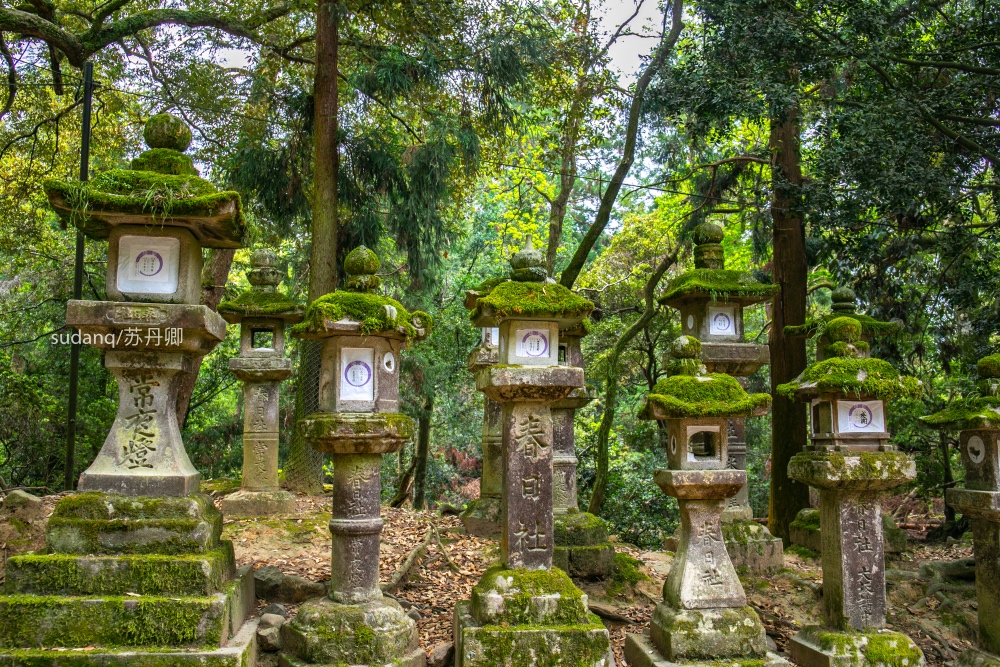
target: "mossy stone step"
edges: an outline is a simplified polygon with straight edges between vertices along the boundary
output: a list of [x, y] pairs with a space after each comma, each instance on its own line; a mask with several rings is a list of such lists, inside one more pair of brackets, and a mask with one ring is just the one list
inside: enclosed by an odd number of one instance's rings
[[10, 595], [23, 593], [74, 596], [139, 594], [143, 595], [206, 596], [219, 591], [225, 582], [234, 575], [235, 565], [232, 543], [224, 539], [218, 548], [205, 554], [183, 555], [164, 555], [150, 554], [102, 556], [62, 554], [33, 554], [11, 557], [7, 563], [3, 592]]
[[205, 553], [218, 548], [222, 529], [222, 516], [207, 495], [195, 494], [185, 497], [129, 497], [95, 492], [73, 494], [58, 502], [47, 526], [46, 543], [50, 552], [76, 554], [166, 554]]
[[602, 544], [583, 546], [555, 546], [553, 556], [553, 566], [566, 572], [572, 577], [584, 579], [597, 579], [609, 577], [613, 567], [615, 552], [614, 545], [608, 541]]
[[197, 649], [152, 649], [148, 651], [129, 649], [55, 650], [31, 649], [6, 651], [0, 648], [0, 667], [246, 667], [253, 664], [257, 652], [256, 641], [257, 620], [247, 622], [225, 647], [210, 646]]
[[554, 531], [555, 545], [564, 547], [577, 546], [594, 546], [608, 542], [609, 530], [607, 522], [591, 513], [570, 510], [567, 514], [554, 516]]
[[98, 598], [88, 597], [22, 595], [0, 596], [0, 648], [83, 647], [94, 645], [120, 647], [135, 646], [185, 647], [190, 646], [220, 646], [230, 633], [229, 608], [226, 595], [221, 593], [206, 597], [171, 598], [154, 596], [111, 596]]

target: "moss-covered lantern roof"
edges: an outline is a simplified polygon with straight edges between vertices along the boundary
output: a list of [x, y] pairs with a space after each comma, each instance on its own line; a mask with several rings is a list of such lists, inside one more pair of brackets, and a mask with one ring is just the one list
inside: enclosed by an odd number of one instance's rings
[[509, 280], [502, 280], [491, 286], [486, 293], [477, 294], [472, 309], [471, 319], [476, 326], [495, 326], [496, 322], [506, 319], [538, 319], [556, 321], [562, 329], [572, 327], [588, 317], [595, 307], [593, 303], [548, 278], [541, 253], [533, 248], [531, 236], [528, 235], [525, 247], [511, 258], [510, 263], [512, 268]]
[[303, 321], [292, 328], [292, 334], [298, 337], [312, 339], [322, 339], [334, 335], [346, 335], [359, 332], [364, 335], [375, 335], [401, 339], [405, 342], [421, 340], [431, 333], [432, 319], [428, 314], [421, 311], [409, 311], [398, 301], [376, 293], [382, 282], [376, 274], [381, 264], [375, 253], [362, 245], [351, 251], [345, 259], [344, 266], [346, 276], [345, 289], [332, 292], [313, 301], [306, 310]]
[[841, 287], [834, 290], [831, 295], [832, 303], [831, 312], [821, 316], [811, 319], [803, 325], [787, 326], [783, 329], [787, 337], [808, 337], [825, 334], [829, 324], [838, 318], [848, 316], [858, 322], [861, 326], [861, 332], [864, 337], [875, 338], [893, 335], [899, 332], [902, 328], [902, 322], [896, 320], [884, 322], [856, 312], [856, 294], [849, 288]]
[[707, 373], [705, 367], [701, 362], [701, 344], [695, 337], [679, 336], [671, 347], [671, 358], [667, 366], [668, 376], [659, 381], [648, 395], [639, 415], [642, 419], [657, 419], [760, 416], [766, 414], [770, 406], [771, 398], [769, 394], [748, 394], [734, 376], [718, 373]]
[[930, 428], [946, 430], [1000, 429], [1000, 355], [991, 355], [980, 359], [977, 365], [977, 373], [980, 379], [977, 383], [978, 395], [954, 400], [944, 409], [936, 413], [919, 418], [921, 425]]
[[239, 194], [233, 191], [220, 191], [213, 185], [200, 177], [190, 157], [184, 153], [191, 141], [190, 131], [182, 120], [168, 114], [157, 114], [147, 121], [143, 134], [149, 149], [133, 160], [130, 169], [114, 169], [103, 172], [87, 182], [46, 179], [43, 186], [50, 203], [62, 220], [75, 226], [90, 238], [106, 239], [114, 226], [125, 224], [153, 227], [170, 226], [188, 228], [204, 248], [241, 248], [245, 227]]
[[272, 250], [263, 248], [254, 250], [251, 255], [250, 270], [246, 276], [252, 288], [244, 291], [232, 299], [223, 300], [218, 307], [218, 311], [228, 323], [239, 323], [244, 317], [255, 317], [279, 319], [287, 323], [295, 323], [301, 321], [303, 314], [303, 308], [299, 303], [278, 291], [277, 286], [281, 283], [282, 274], [277, 257]]
[[685, 303], [691, 301], [733, 302], [746, 306], [770, 299], [779, 289], [778, 285], [763, 283], [755, 279], [749, 272], [725, 269], [725, 260], [723, 248], [721, 244], [724, 234], [722, 227], [714, 223], [706, 223], [696, 227], [693, 233], [695, 244], [694, 250], [695, 268], [676, 277], [669, 282], [663, 295], [658, 299], [659, 303], [678, 309]]
[[837, 395], [862, 399], [879, 399], [885, 401], [906, 397], [918, 397], [922, 391], [919, 379], [901, 374], [888, 361], [867, 357], [868, 347], [861, 339], [863, 324], [854, 317], [841, 315], [828, 322], [823, 332], [831, 341], [824, 350], [828, 358], [811, 364], [795, 379], [777, 387], [777, 393], [790, 399], [808, 400], [819, 395]]

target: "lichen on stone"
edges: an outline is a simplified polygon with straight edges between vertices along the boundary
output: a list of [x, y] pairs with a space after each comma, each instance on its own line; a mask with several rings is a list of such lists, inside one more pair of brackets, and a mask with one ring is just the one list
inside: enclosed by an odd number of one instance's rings
[[154, 148], [145, 151], [131, 161], [130, 166], [132, 170], [153, 172], [181, 176], [199, 176], [198, 170], [194, 167], [192, 157], [178, 151], [166, 148]]
[[482, 314], [484, 307], [490, 308], [496, 316], [501, 318], [532, 317], [542, 317], [565, 318], [570, 317], [585, 318], [594, 310], [594, 303], [579, 296], [561, 284], [532, 282], [506, 281], [498, 284], [485, 296], [480, 296], [471, 319], [476, 322]]
[[778, 394], [793, 400], [798, 393], [811, 395], [828, 392], [880, 399], [886, 401], [907, 397], [919, 397], [921, 393], [921, 384], [918, 379], [899, 373], [889, 362], [874, 358], [858, 358], [834, 357], [810, 365], [795, 379], [777, 387]]

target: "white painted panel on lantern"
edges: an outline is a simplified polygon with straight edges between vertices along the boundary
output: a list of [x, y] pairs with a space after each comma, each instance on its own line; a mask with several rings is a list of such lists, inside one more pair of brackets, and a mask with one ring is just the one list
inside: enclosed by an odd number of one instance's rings
[[121, 292], [140, 292], [160, 294], [171, 294], [177, 291], [180, 248], [180, 239], [165, 237], [149, 237], [134, 235], [125, 235], [120, 238], [118, 259], [117, 286]]
[[524, 329], [516, 329], [515, 336], [516, 341], [515, 354], [518, 357], [533, 359], [543, 359], [548, 357], [550, 353], [550, 347], [549, 332], [548, 328], [526, 328]]
[[735, 307], [708, 307], [709, 325], [709, 331], [710, 335], [725, 335], [729, 336], [736, 335], [735, 320]]
[[884, 406], [882, 401], [838, 401], [837, 406], [839, 431], [843, 433], [852, 432], [875, 432], [880, 433], [885, 431]]
[[340, 398], [346, 400], [374, 401], [374, 350], [370, 348], [341, 348], [341, 359]]

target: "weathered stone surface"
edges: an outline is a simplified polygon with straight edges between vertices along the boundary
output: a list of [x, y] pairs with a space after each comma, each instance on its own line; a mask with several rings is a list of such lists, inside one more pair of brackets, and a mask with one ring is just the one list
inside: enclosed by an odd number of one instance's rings
[[999, 656], [975, 649], [970, 649], [961, 653], [957, 662], [960, 667], [1000, 667], [1000, 656]]
[[960, 433], [960, 450], [962, 462], [966, 472], [964, 482], [965, 489], [988, 491], [1000, 491], [1000, 430], [967, 430]]
[[469, 602], [460, 602], [456, 605], [454, 622], [455, 634], [456, 667], [613, 667], [608, 631], [595, 615], [591, 615], [586, 622], [572, 625], [482, 626], [472, 616]]
[[233, 576], [234, 564], [232, 545], [227, 541], [220, 541], [220, 548], [204, 554], [184, 555], [157, 555], [153, 554], [106, 556], [59, 554], [32, 554], [13, 557], [7, 561], [3, 592], [11, 594], [67, 595], [72, 596], [138, 594], [168, 596], [207, 596], [220, 589], [225, 581]]
[[548, 367], [544, 366], [492, 366], [479, 372], [476, 377], [477, 389], [484, 392], [487, 396], [499, 402], [522, 401], [554, 402], [565, 397], [574, 389], [584, 386], [584, 369], [567, 366]]
[[820, 511], [816, 508], [805, 508], [798, 513], [795, 520], [790, 525], [790, 537], [793, 544], [812, 550], [818, 554], [822, 551], [822, 540], [820, 526]]
[[576, 587], [565, 573], [558, 569], [542, 570], [510, 569], [497, 565], [487, 570], [472, 591], [471, 612], [478, 625], [571, 625], [589, 622], [588, 596]]
[[[200, 356], [208, 353], [226, 338], [226, 324], [223, 318], [207, 306], [194, 304], [136, 303], [105, 301], [71, 300], [67, 302], [66, 323], [93, 337], [89, 344], [99, 349], [123, 352], [132, 351], [191, 352]], [[168, 342], [161, 332], [168, 329], [180, 330], [183, 334]], [[92, 339], [95, 334], [101, 337], [97, 340]], [[159, 338], [154, 331], [161, 331]]]
[[221, 505], [224, 515], [231, 517], [246, 517], [267, 516], [281, 514], [293, 514], [296, 510], [296, 498], [289, 492], [278, 490], [274, 491], [239, 491], [222, 498]]
[[58, 502], [47, 526], [46, 539], [49, 550], [56, 553], [85, 554], [114, 554], [141, 553], [154, 554], [205, 553], [218, 548], [222, 527], [222, 516], [207, 496], [195, 493], [185, 497], [133, 497], [89, 492], [71, 495]]
[[501, 550], [503, 562], [510, 568], [544, 569], [551, 567], [554, 544], [552, 502], [552, 422], [548, 405], [544, 403], [503, 403], [503, 417], [505, 501], [502, 506], [501, 527]]
[[976, 585], [979, 627], [979, 648], [1000, 657], [1000, 522], [977, 519], [972, 519], [976, 570]]
[[598, 545], [565, 547], [556, 546], [553, 555], [553, 566], [566, 572], [576, 579], [602, 579], [609, 576], [613, 568], [615, 552], [614, 545], [608, 541]]
[[395, 413], [316, 413], [297, 423], [299, 431], [315, 450], [327, 453], [354, 454], [380, 454], [396, 452], [404, 444], [412, 439], [414, 432], [414, 421], [407, 416]]
[[262, 615], [267, 614], [273, 614], [278, 615], [286, 619], [288, 618], [288, 611], [284, 604], [278, 603], [271, 603], [262, 610]]
[[254, 573], [255, 591], [257, 598], [269, 601], [294, 604], [322, 596], [326, 593], [326, 589], [321, 583], [312, 581], [295, 575], [286, 575], [273, 565], [257, 569]]
[[[656, 649], [648, 632], [641, 634], [627, 634], [623, 653], [630, 667], [677, 667], [678, 663], [668, 660]], [[732, 659], [723, 661], [687, 661], [683, 663], [684, 667], [719, 667], [720, 662], [730, 665], [739, 665], [743, 667], [785, 667], [789, 665], [788, 661], [770, 651], [761, 659]]]
[[327, 598], [321, 598], [303, 604], [296, 616], [282, 626], [283, 653], [282, 664], [292, 665], [309, 664], [321, 665], [386, 666], [425, 667], [425, 653], [419, 646], [415, 624], [395, 601], [387, 598], [378, 598], [365, 603], [348, 605], [337, 603]]
[[331, 599], [340, 603], [356, 604], [380, 598], [379, 583], [379, 546], [383, 522], [380, 517], [380, 497], [381, 485], [380, 474], [381, 456], [377, 454], [335, 454], [333, 458], [334, 468], [333, 491], [333, 517], [330, 522], [332, 537], [332, 574], [329, 591]]
[[654, 481], [666, 494], [679, 499], [716, 500], [724, 500], [735, 495], [746, 481], [746, 471], [732, 470], [682, 470], [660, 469], [654, 472]]
[[[781, 568], [783, 564], [783, 544], [781, 539], [771, 535], [765, 526], [752, 521], [723, 521], [721, 527], [726, 548], [734, 567], [746, 567], [751, 573], [761, 573]], [[727, 514], [724, 510], [723, 517]]]
[[453, 642], [446, 642], [433, 647], [427, 661], [427, 667], [453, 667], [455, 658], [455, 646]]
[[888, 665], [901, 665], [907, 667], [921, 667], [924, 663], [924, 656], [918, 647], [904, 634], [883, 630], [872, 630], [862, 633], [837, 632], [816, 626], [809, 626], [790, 639], [789, 650], [793, 662], [801, 667], [876, 667]]
[[484, 395], [484, 407], [482, 441], [482, 475], [480, 481], [480, 497], [472, 502], [461, 517], [464, 526], [469, 534], [483, 537], [498, 538], [501, 531], [501, 498], [503, 479], [502, 405]]
[[899, 528], [891, 515], [882, 514], [883, 533], [885, 552], [895, 554], [904, 553], [907, 549], [908, 536], [905, 530]]
[[1000, 522], [1000, 492], [953, 488], [946, 490], [946, 502], [961, 514], [987, 521]]
[[688, 610], [677, 609], [664, 602], [656, 606], [651, 622], [650, 639], [664, 657], [675, 662], [680, 661], [742, 658], [747, 659], [761, 659], [766, 653], [765, 632], [762, 623], [753, 608], [748, 606], [727, 608]]
[[33, 521], [45, 517], [45, 509], [41, 499], [20, 489], [16, 489], [7, 493], [3, 500], [2, 509], [5, 514], [11, 517], [19, 519], [23, 521]]
[[763, 366], [769, 364], [769, 346], [743, 342], [713, 342], [702, 339], [702, 361], [710, 373], [723, 373], [738, 377], [745, 377], [751, 375]]
[[267, 652], [274, 652], [278, 651], [282, 648], [282, 644], [280, 626], [276, 627], [262, 627], [258, 626], [257, 635], [257, 642], [260, 650]]
[[256, 634], [256, 619], [244, 624], [239, 633], [230, 639], [225, 646], [218, 648], [195, 648], [173, 649], [167, 648], [149, 652], [126, 648], [92, 648], [88, 647], [70, 648], [64, 651], [53, 651], [49, 649], [22, 649], [12, 650], [0, 649], [0, 667], [135, 667], [139, 665], [143, 667], [253, 667], [257, 653]]
[[245, 382], [267, 382], [274, 381], [279, 382], [291, 376], [293, 369], [292, 360], [283, 357], [269, 356], [256, 356], [244, 357], [232, 357], [228, 363], [230, 371], [239, 379]]
[[863, 491], [882, 491], [889, 490], [916, 478], [916, 463], [904, 453], [887, 451], [873, 452], [848, 452], [800, 453], [789, 461], [788, 473], [791, 478], [817, 488]]
[[497, 497], [482, 497], [472, 501], [460, 517], [468, 534], [489, 538], [498, 538], [501, 531], [501, 500]]
[[553, 427], [553, 512], [557, 517], [571, 510], [578, 510], [578, 503], [576, 477], [578, 460], [575, 454], [575, 445], [574, 422], [575, 408], [551, 408]]
[[607, 522], [592, 514], [576, 510], [555, 518], [554, 525], [555, 543], [559, 546], [591, 546], [606, 543], [609, 537], [609, 528]]

